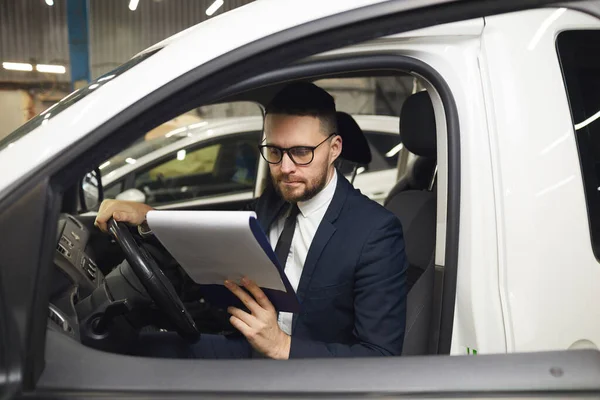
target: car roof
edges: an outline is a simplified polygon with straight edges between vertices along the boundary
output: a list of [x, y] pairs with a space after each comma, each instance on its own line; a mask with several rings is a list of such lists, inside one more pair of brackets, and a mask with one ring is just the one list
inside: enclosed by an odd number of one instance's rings
[[[210, 24], [214, 24], [219, 27], [220, 36], [224, 35], [235, 36], [240, 34], [239, 28], [253, 27], [265, 23], [275, 28], [274, 20], [278, 19], [277, 24], [287, 25], [291, 27], [304, 23], [372, 4], [383, 2], [388, 0], [355, 0], [329, 1], [325, 2], [318, 0], [255, 0], [255, 1], [209, 19], [184, 30], [142, 51], [138, 55], [164, 48], [178, 41], [186, 41], [197, 45], [204, 39], [206, 30], [211, 28]], [[271, 33], [275, 33], [280, 30], [273, 29]], [[237, 29], [230, 29], [234, 25]], [[272, 18], [275, 14], [278, 18]]]

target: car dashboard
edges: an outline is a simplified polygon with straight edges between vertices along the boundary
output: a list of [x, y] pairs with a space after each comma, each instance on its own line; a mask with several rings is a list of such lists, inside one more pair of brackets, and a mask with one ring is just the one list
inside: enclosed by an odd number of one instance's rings
[[70, 215], [62, 214], [59, 219], [57, 233], [57, 243], [54, 255], [50, 286], [50, 299], [48, 321], [49, 329], [59, 330], [74, 338], [79, 340], [79, 331], [76, 306], [80, 299], [87, 297], [98, 287], [103, 284], [104, 276], [97, 266], [92, 254], [88, 249], [88, 244], [90, 237], [90, 232], [82, 223]]

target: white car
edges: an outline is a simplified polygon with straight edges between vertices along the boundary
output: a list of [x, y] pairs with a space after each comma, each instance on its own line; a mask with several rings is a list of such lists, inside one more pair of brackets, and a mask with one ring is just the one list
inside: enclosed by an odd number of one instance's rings
[[[259, 155], [258, 146], [262, 138], [263, 119], [259, 116], [208, 120], [173, 129], [155, 138], [142, 140], [100, 165], [105, 198], [117, 198], [141, 201], [160, 209], [191, 209], [195, 207], [207, 207], [219, 203], [252, 199], [259, 190], [257, 177], [259, 162], [264, 162]], [[369, 143], [372, 159], [370, 164], [360, 168], [354, 181], [354, 186], [381, 204], [397, 180], [397, 167], [400, 141], [398, 133], [399, 117], [372, 115], [354, 115], [355, 119]], [[353, 169], [347, 166], [341, 170], [351, 179]], [[231, 165], [235, 170], [228, 170]]]
[[[34, 397], [71, 398], [84, 394], [95, 397], [218, 396], [257, 398], [276, 397], [524, 397], [587, 396], [600, 391], [600, 191], [600, 56], [600, 3], [596, 1], [505, 0], [495, 1], [261, 0], [208, 20], [142, 52], [125, 65], [78, 90], [0, 142], [0, 392]], [[384, 203], [403, 221], [410, 280], [405, 353], [424, 357], [271, 361], [144, 359], [127, 355], [144, 316], [179, 322], [190, 314], [171, 290], [147, 293], [148, 282], [136, 285], [133, 274], [116, 285], [105, 278], [123, 253], [95, 228], [82, 198], [81, 179], [94, 186], [94, 169], [157, 126], [198, 106], [245, 99], [263, 104], [286, 82], [330, 78], [376, 77], [395, 74], [412, 75], [419, 83], [401, 108], [399, 133], [402, 143], [398, 172], [403, 175]], [[145, 308], [150, 298], [157, 304], [177, 305], [174, 312]], [[259, 187], [266, 180], [266, 169], [258, 164]], [[152, 269], [153, 282], [164, 275]]]

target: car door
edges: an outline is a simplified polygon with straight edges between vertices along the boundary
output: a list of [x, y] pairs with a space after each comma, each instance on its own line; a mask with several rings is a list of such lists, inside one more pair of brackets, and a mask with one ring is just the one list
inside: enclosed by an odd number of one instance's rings
[[[404, 396], [468, 397], [483, 396], [510, 397], [556, 393], [582, 396], [600, 388], [597, 378], [600, 374], [598, 354], [591, 352], [578, 352], [476, 357], [447, 357], [347, 360], [300, 360], [296, 362], [274, 362], [267, 360], [252, 360], [252, 365], [246, 362], [213, 362], [198, 360], [143, 360], [133, 357], [121, 357], [72, 345], [72, 340], [58, 333], [48, 332], [47, 337], [32, 323], [19, 330], [24, 345], [10, 349], [11, 353], [33, 354], [34, 362], [24, 370], [31, 379], [23, 388], [29, 397], [71, 398], [83, 395], [112, 398], [117, 397], [199, 396], [258, 397], [343, 397]], [[449, 5], [444, 1], [426, 3], [428, 10], [419, 10], [420, 5], [402, 1], [380, 4], [303, 26], [301, 31], [286, 31], [285, 39], [278, 35], [279, 45], [290, 49], [292, 41], [309, 38], [309, 33], [327, 31], [329, 35], [316, 35], [328, 43], [336, 42], [331, 33], [342, 32], [345, 39], [363, 40], [379, 34], [387, 22], [397, 30], [449, 20], [463, 13], [478, 14], [525, 6], [531, 3], [521, 1], [496, 2], [471, 2], [462, 9], [463, 2]], [[20, 286], [10, 291], [12, 298], [20, 300], [21, 320], [38, 321], [46, 306], [44, 296], [34, 290], [43, 285], [44, 253], [33, 244], [26, 253], [33, 261], [10, 265], [10, 271], [21, 275], [4, 284]], [[44, 215], [52, 216], [58, 212], [56, 203], [52, 202], [54, 191], [41, 186], [26, 186], [6, 200], [14, 204], [39, 242], [51, 236], [56, 227]], [[85, 155], [74, 149], [64, 162], [79, 160]], [[41, 206], [43, 215], [25, 212], [32, 203]], [[262, 50], [245, 48], [241, 61]], [[176, 97], [177, 89], [166, 87], [165, 98]], [[7, 255], [17, 254], [16, 246], [3, 245]], [[3, 229], [15, 224], [15, 219], [1, 221]], [[43, 184], [56, 169], [49, 168]], [[226, 86], [226, 77], [221, 76], [220, 85]], [[106, 126], [106, 136], [113, 130]], [[80, 144], [91, 147], [93, 142]], [[233, 59], [227, 66], [241, 59]], [[41, 199], [37, 204], [30, 199]], [[70, 364], [65, 360], [78, 360]]]
[[[18, 390], [19, 384], [19, 380], [15, 379], [18, 375], [18, 371], [22, 366], [21, 361], [14, 352], [10, 351], [11, 346], [15, 346], [14, 340], [17, 336], [14, 327], [14, 321], [11, 317], [9, 307], [0, 289], [0, 398], [11, 398]], [[4, 281], [0, 272], [0, 288], [3, 288], [2, 282]]]

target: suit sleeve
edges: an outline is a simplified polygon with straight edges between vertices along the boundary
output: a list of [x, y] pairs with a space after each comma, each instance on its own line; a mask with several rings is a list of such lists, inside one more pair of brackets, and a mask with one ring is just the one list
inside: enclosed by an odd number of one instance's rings
[[354, 311], [355, 315], [354, 332], [356, 344], [325, 343], [292, 337], [290, 353], [290, 358], [396, 356], [401, 354], [404, 337], [406, 318], [406, 304], [407, 288], [406, 277], [407, 263], [402, 228], [397, 218], [392, 215], [380, 226], [370, 232], [362, 250], [355, 274], [354, 299]]

